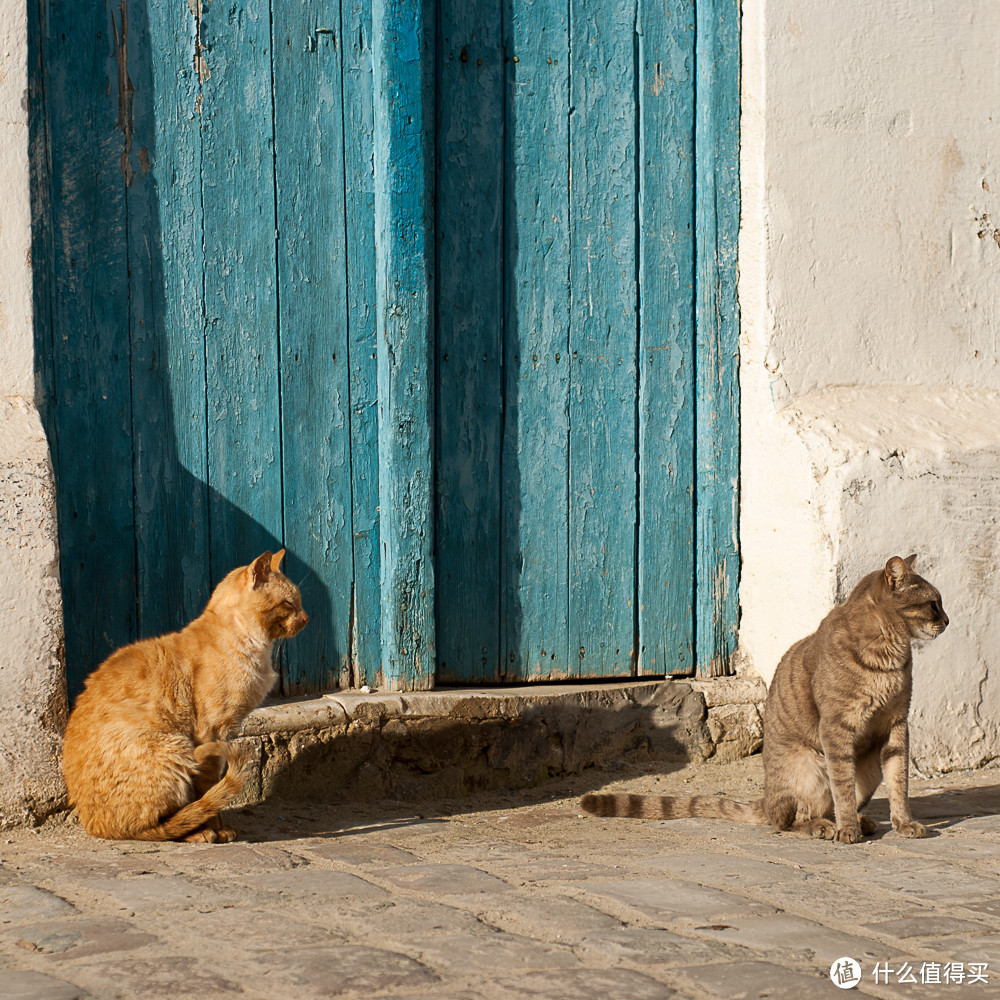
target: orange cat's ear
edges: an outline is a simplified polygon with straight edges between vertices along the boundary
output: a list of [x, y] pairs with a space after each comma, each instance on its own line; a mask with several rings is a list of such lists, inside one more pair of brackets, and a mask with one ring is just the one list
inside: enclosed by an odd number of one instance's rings
[[887, 561], [884, 572], [886, 582], [891, 590], [896, 590], [900, 585], [908, 572], [908, 568], [906, 562], [899, 557], [893, 557]]
[[270, 568], [273, 572], [278, 570], [285, 554], [285, 549], [283, 548], [271, 557], [270, 564]]
[[270, 551], [266, 551], [257, 558], [248, 569], [248, 574], [252, 589], [257, 590], [266, 582], [270, 575], [272, 555]]

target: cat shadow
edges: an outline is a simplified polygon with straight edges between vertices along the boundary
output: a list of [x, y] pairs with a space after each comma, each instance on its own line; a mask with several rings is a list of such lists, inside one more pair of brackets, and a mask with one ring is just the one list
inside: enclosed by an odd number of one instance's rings
[[[1000, 831], [1000, 784], [986, 786], [946, 788], [910, 799], [914, 817], [935, 831], [961, 826], [967, 829], [979, 828]], [[975, 821], [990, 818], [995, 822], [979, 824]]]
[[[606, 781], [611, 770], [615, 779], [627, 780], [652, 773], [668, 773], [690, 762], [681, 754], [672, 758], [616, 764], [613, 769], [594, 764], [582, 768], [578, 773], [553, 775], [529, 786], [500, 785], [449, 794], [435, 793], [433, 775], [424, 784], [400, 782], [407, 798], [363, 793], [349, 782], [320, 796], [314, 786], [310, 795], [290, 793], [292, 787], [279, 780], [272, 795], [262, 802], [232, 810], [230, 819], [240, 830], [241, 840], [259, 843], [313, 838], [337, 840], [364, 834], [387, 833], [416, 826], [431, 826], [471, 814], [518, 812], [497, 818], [497, 822], [519, 827], [541, 826], [579, 816], [577, 798]], [[1000, 784], [967, 788], [947, 788], [910, 798], [913, 816], [928, 828], [927, 840], [941, 838], [947, 830], [974, 833], [1000, 833]], [[899, 844], [917, 844], [921, 841], [898, 840], [891, 827], [887, 798], [875, 797], [864, 812], [879, 823], [879, 830], [865, 842], [879, 842], [888, 836]]]
[[[911, 795], [910, 804], [913, 817], [927, 828], [927, 838], [939, 838], [945, 831], [955, 827], [970, 831], [979, 830], [1000, 832], [1000, 784], [984, 786], [943, 788], [924, 794]], [[880, 829], [872, 839], [879, 840], [892, 832], [888, 800], [883, 787], [864, 812], [880, 824]]]
[[[408, 721], [409, 732], [395, 720], [379, 728], [354, 725], [319, 739], [268, 776], [262, 802], [235, 808], [233, 821], [247, 840], [286, 840], [305, 836], [338, 838], [358, 833], [447, 819], [467, 813], [514, 809], [531, 804], [558, 803], [552, 816], [536, 820], [543, 823], [577, 814], [576, 798], [609, 780], [668, 773], [682, 768], [693, 760], [691, 732], [654, 724], [655, 706], [630, 714], [633, 721], [624, 727], [621, 713], [598, 708], [581, 715], [578, 726], [550, 728], [542, 717], [486, 719], [473, 724], [445, 718]], [[512, 824], [536, 822], [519, 816]]]

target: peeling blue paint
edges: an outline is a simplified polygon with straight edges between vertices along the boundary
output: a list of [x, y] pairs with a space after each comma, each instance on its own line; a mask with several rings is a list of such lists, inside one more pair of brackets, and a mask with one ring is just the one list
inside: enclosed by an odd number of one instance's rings
[[125, 0], [94, 8], [61, 0], [30, 0], [36, 304], [40, 387], [57, 479], [69, 674], [73, 688], [114, 645], [180, 625], [198, 613], [216, 579], [266, 548], [287, 547], [287, 571], [301, 582], [312, 625], [281, 654], [286, 693], [350, 683], [412, 689], [433, 684], [726, 670], [738, 616], [736, 304], [738, 6], [735, 0], [548, 2], [521, 0], [312, 0], [263, 8]]

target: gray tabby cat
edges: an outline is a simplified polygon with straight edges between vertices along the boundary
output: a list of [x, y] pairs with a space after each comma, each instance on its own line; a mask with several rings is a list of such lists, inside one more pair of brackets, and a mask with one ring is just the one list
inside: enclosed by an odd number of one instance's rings
[[935, 639], [949, 624], [938, 590], [912, 570], [916, 556], [890, 558], [883, 569], [864, 576], [844, 603], [833, 608], [813, 634], [795, 643], [781, 659], [768, 693], [764, 723], [764, 798], [752, 804], [710, 796], [662, 797], [621, 794], [587, 794], [581, 800], [582, 809], [600, 816], [669, 819], [691, 816], [733, 819], [851, 844], [878, 829], [874, 821], [860, 813], [884, 777], [888, 792], [892, 825], [903, 837], [925, 837], [927, 829], [911, 817], [908, 796], [909, 741], [907, 720], [912, 688], [911, 639]]

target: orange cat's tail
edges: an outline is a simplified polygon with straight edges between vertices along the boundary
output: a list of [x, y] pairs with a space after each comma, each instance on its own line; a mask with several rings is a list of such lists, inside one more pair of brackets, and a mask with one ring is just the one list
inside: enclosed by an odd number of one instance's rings
[[227, 766], [226, 774], [198, 799], [183, 807], [170, 817], [154, 826], [133, 835], [131, 839], [149, 841], [175, 840], [191, 833], [215, 818], [243, 789], [246, 773], [247, 759], [243, 753], [227, 743], [219, 741], [200, 745], [194, 750], [195, 761], [200, 764], [212, 757], [225, 759]]
[[766, 824], [762, 802], [746, 803], [715, 796], [700, 795], [688, 797], [660, 796], [650, 796], [622, 793], [608, 794], [585, 794], [581, 800], [581, 807], [587, 812], [604, 817], [621, 817], [660, 820], [666, 820], [689, 817], [729, 819], [740, 822], [756, 824]]

